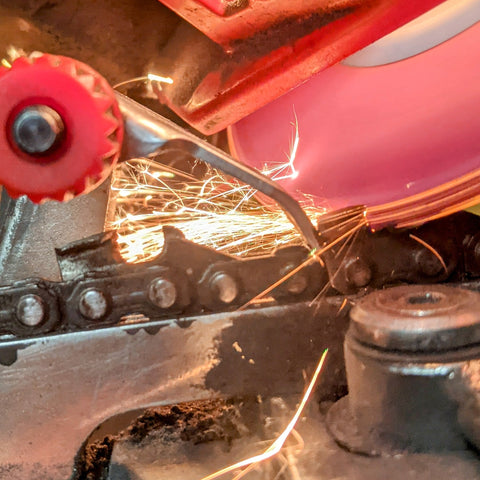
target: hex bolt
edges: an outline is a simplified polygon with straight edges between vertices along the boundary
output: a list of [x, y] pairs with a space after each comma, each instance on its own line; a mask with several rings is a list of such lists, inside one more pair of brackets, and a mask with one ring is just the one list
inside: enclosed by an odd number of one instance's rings
[[16, 314], [19, 321], [25, 326], [34, 327], [40, 325], [45, 316], [45, 306], [43, 300], [40, 296], [32, 294], [22, 295], [17, 305]]
[[83, 291], [80, 297], [79, 304], [79, 310], [82, 316], [91, 320], [98, 320], [105, 316], [108, 308], [108, 301], [103, 292], [94, 288], [90, 288]]
[[226, 304], [230, 304], [234, 301], [238, 294], [238, 286], [236, 280], [230, 275], [226, 273], [222, 272], [218, 272], [212, 277], [210, 284], [212, 290], [220, 301]]
[[177, 298], [177, 291], [175, 285], [170, 281], [164, 278], [156, 278], [151, 281], [148, 290], [148, 297], [151, 302], [157, 306], [164, 309], [169, 308], [174, 305]]
[[45, 105], [34, 105], [25, 108], [17, 115], [13, 122], [12, 129], [13, 140], [22, 151], [31, 155], [41, 155], [46, 154], [55, 149], [63, 137], [65, 128], [61, 117], [55, 110]]
[[347, 265], [345, 269], [346, 277], [348, 283], [353, 286], [359, 288], [365, 287], [371, 282], [372, 278], [372, 269], [362, 260], [357, 258], [350, 261]]

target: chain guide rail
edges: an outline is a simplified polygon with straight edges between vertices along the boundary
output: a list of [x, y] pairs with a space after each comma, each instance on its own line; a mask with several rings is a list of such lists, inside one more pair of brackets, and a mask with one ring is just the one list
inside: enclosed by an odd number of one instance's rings
[[[9, 286], [0, 287], [0, 334], [5, 339], [35, 337], [41, 335], [104, 328], [116, 325], [137, 323], [141, 325], [145, 321], [177, 318], [181, 324], [182, 316], [229, 311], [237, 309], [256, 296], [306, 259], [309, 251], [301, 246], [286, 247], [269, 256], [246, 259], [238, 259], [186, 240], [180, 231], [172, 227], [164, 227], [165, 242], [162, 253], [152, 261], [138, 264], [126, 264], [117, 252], [115, 232], [105, 232], [70, 244], [56, 251], [62, 281], [54, 282], [38, 279], [28, 279]], [[270, 293], [279, 303], [312, 299], [329, 280], [326, 271], [317, 261], [308, 266]]]

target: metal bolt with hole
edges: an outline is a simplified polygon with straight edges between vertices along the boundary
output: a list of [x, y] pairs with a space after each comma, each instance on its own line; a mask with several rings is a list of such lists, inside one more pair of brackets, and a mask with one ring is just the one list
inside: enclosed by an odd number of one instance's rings
[[79, 310], [82, 316], [91, 320], [98, 320], [105, 316], [107, 312], [108, 306], [108, 302], [105, 296], [102, 291], [93, 288], [89, 288], [91, 289], [84, 290], [81, 295], [79, 301]]
[[237, 283], [235, 279], [230, 275], [224, 272], [220, 272], [214, 275], [210, 283], [212, 290], [220, 301], [226, 304], [232, 303], [236, 298], [239, 292]]
[[[374, 455], [411, 451], [463, 450], [467, 448], [465, 433], [473, 432], [474, 441], [480, 437], [479, 430], [475, 425], [478, 414], [478, 373], [470, 372], [462, 384], [466, 368], [480, 364], [480, 293], [442, 285], [409, 285], [376, 291], [361, 299], [352, 310], [350, 326], [345, 338], [344, 351], [349, 394], [338, 401], [330, 410], [327, 416], [329, 430], [340, 444], [354, 451]], [[469, 427], [465, 432], [461, 431], [459, 420]]]
[[175, 285], [170, 281], [166, 279], [162, 278], [155, 278], [150, 284], [148, 290], [148, 297], [151, 302], [157, 306], [164, 309], [169, 308], [174, 305], [177, 298], [177, 291]]
[[49, 153], [58, 146], [63, 137], [65, 127], [61, 117], [55, 110], [45, 105], [33, 105], [22, 110], [13, 121], [12, 130], [13, 139], [20, 149], [26, 153], [33, 155], [41, 155]]
[[17, 305], [16, 312], [17, 319], [25, 326], [33, 327], [41, 324], [45, 317], [45, 306], [43, 300], [40, 296], [32, 294], [28, 294], [21, 297]]

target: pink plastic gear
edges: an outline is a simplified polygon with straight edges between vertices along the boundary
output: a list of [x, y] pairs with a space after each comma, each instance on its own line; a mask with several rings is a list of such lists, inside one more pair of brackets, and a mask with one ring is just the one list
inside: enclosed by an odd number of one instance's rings
[[[122, 117], [113, 90], [103, 77], [87, 65], [70, 58], [45, 54], [33, 54], [28, 57], [21, 57], [14, 61], [11, 68], [0, 67], [0, 183], [13, 198], [26, 194], [35, 204], [50, 199], [62, 201], [92, 190], [108, 176], [118, 159], [123, 137]], [[27, 107], [39, 105], [50, 107], [60, 115], [64, 126], [64, 133], [60, 145], [51, 152], [41, 156], [30, 155], [18, 147], [13, 138], [12, 128], [15, 118]]]

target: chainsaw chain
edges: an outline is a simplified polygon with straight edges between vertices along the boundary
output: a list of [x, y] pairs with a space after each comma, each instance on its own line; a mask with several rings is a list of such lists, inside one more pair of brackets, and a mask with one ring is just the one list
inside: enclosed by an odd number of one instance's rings
[[[308, 258], [308, 250], [302, 246], [285, 247], [268, 256], [246, 259], [238, 259], [186, 240], [180, 231], [171, 227], [164, 227], [165, 244], [162, 253], [152, 261], [138, 264], [127, 264], [118, 255], [115, 232], [107, 232], [78, 241], [56, 251], [62, 279], [59, 283], [38, 279], [30, 279], [0, 288], [0, 336], [7, 337], [27, 338], [48, 334], [103, 328], [122, 324], [143, 323], [147, 320], [172, 319], [209, 313], [231, 311], [237, 309], [273, 284]], [[326, 270], [315, 261], [268, 294], [280, 303], [312, 299], [328, 281]], [[40, 322], [25, 321], [25, 308], [44, 310]]]
[[[390, 285], [405, 283], [429, 283], [470, 281], [480, 277], [480, 217], [463, 212], [410, 229], [372, 232], [366, 227], [350, 238], [326, 251], [322, 257], [326, 268], [318, 261], [306, 262], [310, 254], [303, 246], [283, 247], [270, 256], [239, 259], [186, 240], [180, 231], [172, 227], [164, 227], [165, 243], [161, 254], [153, 260], [138, 264], [126, 264], [118, 253], [115, 232], [107, 232], [72, 243], [56, 251], [62, 279], [59, 283], [33, 278], [0, 288], [0, 338], [24, 338], [135, 323], [140, 325], [147, 320], [170, 320], [210, 313], [226, 312], [238, 309], [286, 276], [299, 265], [307, 264], [267, 294], [280, 304], [312, 300], [321, 292], [346, 295], [363, 293]], [[320, 236], [325, 245], [342, 235], [342, 229], [349, 228], [344, 213], [339, 224], [334, 214], [324, 216], [318, 230], [328, 232]], [[41, 321], [29, 322], [28, 307], [38, 317], [38, 308], [42, 310]]]

